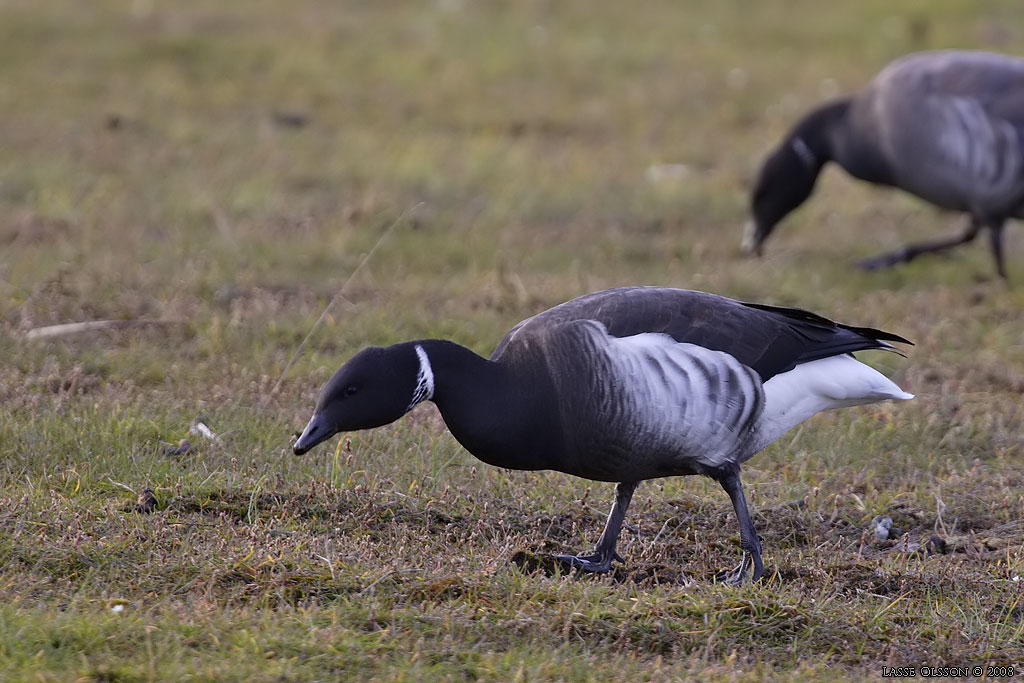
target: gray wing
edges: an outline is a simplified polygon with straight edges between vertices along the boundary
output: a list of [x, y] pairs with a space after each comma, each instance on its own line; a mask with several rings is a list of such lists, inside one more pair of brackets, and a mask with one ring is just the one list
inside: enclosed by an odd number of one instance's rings
[[576, 320], [594, 320], [604, 325], [610, 335], [621, 338], [648, 332], [666, 333], [676, 340], [727, 353], [757, 372], [763, 382], [804, 362], [864, 349], [893, 349], [886, 341], [909, 342], [901, 337], [877, 330], [842, 325], [803, 310], [744, 303], [707, 293], [660, 287], [625, 287], [588, 294], [554, 307], [519, 323], [498, 345], [490, 358], [496, 361], [520, 344], [526, 345], [534, 338], [540, 338], [545, 329]]

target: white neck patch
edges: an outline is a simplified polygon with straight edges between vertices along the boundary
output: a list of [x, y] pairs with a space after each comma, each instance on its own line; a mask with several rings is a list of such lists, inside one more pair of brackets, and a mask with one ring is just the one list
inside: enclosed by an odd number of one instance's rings
[[415, 349], [419, 362], [419, 369], [417, 375], [417, 383], [410, 403], [407, 409], [407, 412], [423, 401], [431, 399], [434, 393], [434, 376], [429, 359], [425, 351], [421, 345], [415, 345]]
[[791, 143], [791, 147], [804, 164], [812, 168], [817, 165], [817, 160], [815, 154], [801, 137], [794, 137]]

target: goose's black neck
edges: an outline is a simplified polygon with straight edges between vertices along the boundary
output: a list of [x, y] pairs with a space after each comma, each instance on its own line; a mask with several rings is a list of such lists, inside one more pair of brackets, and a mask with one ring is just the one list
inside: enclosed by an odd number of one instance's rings
[[851, 103], [850, 99], [842, 99], [824, 105], [810, 112], [795, 125], [789, 137], [789, 143], [795, 153], [805, 165], [817, 172], [827, 162], [836, 158], [835, 142], [837, 131], [848, 113]]
[[413, 343], [421, 345], [429, 360], [434, 377], [433, 399], [453, 436], [473, 455], [491, 465], [514, 469], [556, 469], [563, 458], [563, 438], [550, 380], [545, 368], [511, 367], [505, 362], [487, 360], [464, 346], [445, 340], [424, 340]]

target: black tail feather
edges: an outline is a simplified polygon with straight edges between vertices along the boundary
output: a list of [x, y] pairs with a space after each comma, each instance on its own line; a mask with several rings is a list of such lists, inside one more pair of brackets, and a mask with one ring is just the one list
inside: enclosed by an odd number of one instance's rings
[[[803, 339], [806, 345], [796, 356], [788, 355], [784, 347], [766, 350], [765, 358], [772, 369], [771, 375], [788, 371], [800, 364], [844, 354], [867, 350], [885, 350], [905, 357], [903, 351], [888, 342], [914, 344], [902, 336], [873, 328], [852, 326], [835, 322], [817, 314], [801, 309], [748, 303], [744, 302], [745, 306], [776, 315], [789, 321], [788, 330]], [[762, 373], [763, 380], [768, 378]]]

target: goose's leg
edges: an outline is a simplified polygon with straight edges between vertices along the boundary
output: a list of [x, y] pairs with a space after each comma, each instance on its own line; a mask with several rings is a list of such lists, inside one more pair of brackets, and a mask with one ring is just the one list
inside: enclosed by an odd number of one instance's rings
[[741, 585], [746, 579], [748, 570], [753, 566], [753, 573], [749, 580], [758, 581], [763, 574], [760, 540], [749, 513], [741, 483], [738, 465], [732, 465], [711, 474], [721, 485], [730, 497], [740, 526], [741, 546], [745, 552], [742, 562], [731, 571], [721, 573], [716, 577], [719, 581], [732, 585]]
[[584, 571], [600, 573], [608, 571], [611, 567], [613, 560], [624, 562], [623, 558], [616, 552], [615, 548], [625, 515], [633, 494], [640, 482], [621, 482], [616, 485], [615, 492], [615, 500], [608, 517], [605, 528], [598, 541], [594, 553], [585, 556], [569, 555], [557, 555], [556, 559], [570, 566]]
[[989, 231], [990, 243], [998, 274], [1003, 280], [1007, 280], [1004, 262], [1003, 244], [1002, 239], [1004, 223], [1000, 221], [989, 223]]
[[971, 241], [978, 235], [984, 224], [971, 216], [968, 226], [961, 235], [953, 237], [934, 241], [911, 244], [894, 251], [884, 253], [875, 257], [860, 261], [856, 264], [867, 270], [876, 270], [908, 262], [923, 254], [943, 251]]

